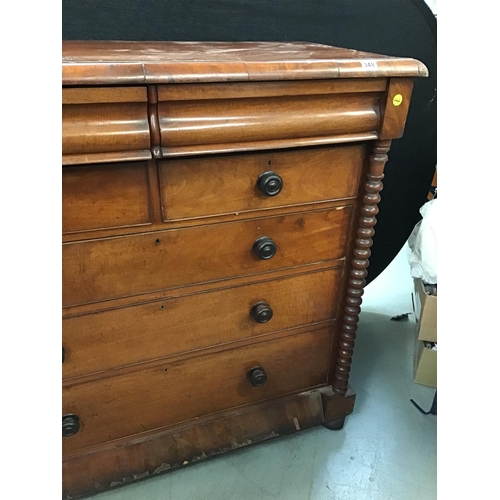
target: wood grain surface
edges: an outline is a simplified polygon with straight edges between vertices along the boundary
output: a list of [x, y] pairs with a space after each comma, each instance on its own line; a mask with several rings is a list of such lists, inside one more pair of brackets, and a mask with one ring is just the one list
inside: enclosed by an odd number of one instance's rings
[[[144, 234], [63, 244], [63, 307], [157, 291], [189, 284], [220, 280], [231, 277], [256, 274], [317, 262], [337, 259], [344, 256], [347, 232], [352, 217], [349, 205], [335, 209], [227, 223], [215, 224], [184, 229], [174, 229]], [[265, 236], [271, 238], [277, 246], [276, 255], [268, 260], [260, 260], [252, 250], [255, 240]]]
[[[283, 338], [211, 355], [201, 356], [184, 361], [170, 363], [166, 361], [164, 365], [118, 376], [101, 379], [94, 382], [65, 386], [63, 390], [63, 414], [77, 414], [82, 426], [77, 434], [63, 439], [63, 453], [76, 451], [90, 446], [156, 429], [237, 406], [251, 403], [326, 384], [332, 338], [331, 328]], [[255, 388], [246, 376], [252, 367], [263, 366], [268, 378], [264, 385]]]
[[158, 42], [98, 41], [63, 41], [62, 77], [63, 85], [98, 84], [123, 84], [210, 82], [243, 81], [296, 80], [406, 76], [410, 77], [427, 76], [427, 68], [420, 62], [411, 58], [393, 57], [354, 50], [304, 42]]
[[96, 166], [92, 165], [80, 167], [65, 167], [62, 172], [62, 224], [63, 234], [82, 231], [129, 226], [145, 225], [151, 223], [147, 162], [131, 162], [129, 163], [116, 163]]
[[[312, 148], [298, 150], [237, 155], [223, 155], [212, 157], [201, 157], [178, 160], [164, 160], [159, 163], [160, 188], [162, 196], [163, 216], [165, 221], [250, 211], [356, 197], [364, 152], [363, 144], [328, 148]], [[278, 195], [270, 197], [262, 193], [257, 186], [258, 175], [271, 170], [283, 179], [283, 188]]]
[[[65, 351], [65, 361], [63, 365], [63, 379], [204, 348], [268, 334], [273, 332], [324, 321], [334, 318], [341, 268], [305, 274], [232, 288], [180, 297], [70, 318], [63, 320], [63, 344]], [[251, 307], [260, 302], [265, 302], [273, 310], [273, 317], [266, 323], [258, 323], [250, 315]]]

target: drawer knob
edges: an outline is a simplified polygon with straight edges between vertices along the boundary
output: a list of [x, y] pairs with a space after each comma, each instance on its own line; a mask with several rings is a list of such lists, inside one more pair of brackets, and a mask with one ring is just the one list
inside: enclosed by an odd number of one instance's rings
[[69, 414], [62, 417], [62, 436], [67, 437], [75, 435], [79, 431], [80, 425], [80, 421], [78, 416], [73, 414]]
[[281, 177], [272, 171], [263, 172], [258, 178], [257, 183], [258, 189], [266, 196], [271, 197], [275, 196], [280, 193], [283, 187], [283, 181]]
[[250, 313], [254, 320], [259, 323], [266, 323], [271, 319], [273, 315], [273, 311], [271, 307], [267, 303], [263, 302], [259, 302], [254, 305], [251, 309]]
[[277, 245], [268, 237], [264, 236], [259, 238], [255, 241], [253, 246], [253, 250], [258, 257], [263, 260], [267, 260], [273, 257], [277, 250]]
[[252, 386], [257, 387], [262, 386], [267, 380], [267, 375], [263, 367], [258, 366], [253, 368], [248, 372], [248, 377]]

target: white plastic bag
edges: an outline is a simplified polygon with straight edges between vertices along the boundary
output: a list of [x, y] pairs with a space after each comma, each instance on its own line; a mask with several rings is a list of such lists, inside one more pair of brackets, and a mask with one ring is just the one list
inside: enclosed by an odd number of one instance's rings
[[427, 202], [421, 207], [420, 212], [423, 218], [415, 227], [409, 238], [408, 242], [410, 249], [409, 263], [412, 277], [421, 279], [426, 283], [433, 284], [437, 284], [437, 198]]

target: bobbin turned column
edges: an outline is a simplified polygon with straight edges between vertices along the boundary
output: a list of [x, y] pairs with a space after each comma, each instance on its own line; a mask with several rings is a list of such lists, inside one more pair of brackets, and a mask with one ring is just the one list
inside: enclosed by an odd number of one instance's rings
[[363, 288], [366, 284], [367, 268], [369, 264], [370, 251], [378, 210], [377, 206], [380, 200], [380, 192], [383, 186], [382, 181], [384, 168], [388, 158], [387, 154], [391, 144], [391, 140], [381, 140], [374, 142], [369, 159], [368, 169], [363, 187], [364, 193], [360, 209], [350, 267], [341, 325], [335, 372], [332, 386], [335, 393], [345, 396], [348, 386], [348, 380], [361, 304], [362, 300]]

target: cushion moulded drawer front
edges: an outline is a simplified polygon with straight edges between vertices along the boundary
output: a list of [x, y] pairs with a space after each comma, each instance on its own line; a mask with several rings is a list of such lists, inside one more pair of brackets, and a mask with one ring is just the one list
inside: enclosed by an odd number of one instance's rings
[[212, 92], [194, 91], [206, 93], [207, 99], [195, 94], [191, 100], [186, 94], [182, 97], [174, 90], [172, 94], [166, 89], [159, 88], [158, 117], [163, 153], [169, 155], [234, 150], [237, 143], [238, 148], [268, 149], [277, 143], [295, 145], [302, 140], [313, 144], [341, 135], [357, 136], [367, 134], [372, 137], [380, 127], [380, 101], [381, 91], [314, 94], [304, 95], [305, 88], [292, 95], [255, 95], [254, 85], [248, 83], [238, 96], [231, 92], [209, 97]]
[[[338, 259], [344, 256], [352, 209], [349, 205], [332, 209], [180, 229], [174, 229], [136, 235], [63, 244], [63, 307], [146, 293], [193, 284], [255, 274], [318, 262]], [[261, 260], [253, 251], [254, 242], [265, 235], [278, 245], [276, 254], [268, 260]]]
[[[86, 447], [167, 426], [183, 421], [242, 405], [326, 384], [333, 332], [329, 328], [305, 333], [227, 351], [170, 363], [157, 364], [153, 367], [91, 382], [77, 384], [63, 388], [63, 415], [72, 414], [79, 416], [80, 429], [75, 435], [63, 438], [63, 453], [75, 451]], [[248, 376], [249, 371], [256, 367], [263, 367], [268, 379], [261, 387], [252, 386]]]
[[150, 136], [147, 109], [147, 91], [145, 87], [124, 87], [116, 88], [98, 87], [62, 88], [62, 142], [63, 164], [86, 163], [90, 160], [102, 161], [102, 157], [111, 161], [132, 156], [138, 158], [151, 158], [150, 145]]
[[[174, 159], [161, 161], [159, 165], [159, 175], [164, 221], [193, 218], [250, 211], [354, 197], [357, 192], [364, 151], [364, 145], [350, 145], [337, 147], [306, 149], [295, 151], [244, 154], [199, 158]], [[260, 174], [271, 171], [282, 179], [282, 190], [276, 195], [270, 196], [258, 188], [257, 184]]]

